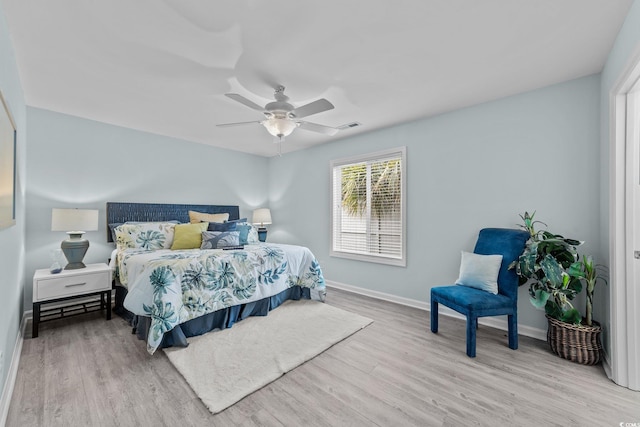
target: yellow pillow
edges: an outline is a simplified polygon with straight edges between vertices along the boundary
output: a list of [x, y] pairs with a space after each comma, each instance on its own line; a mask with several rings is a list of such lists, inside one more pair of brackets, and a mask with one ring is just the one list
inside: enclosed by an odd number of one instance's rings
[[195, 224], [176, 224], [174, 232], [174, 239], [170, 250], [187, 249], [199, 249], [202, 243], [202, 232], [207, 230], [208, 226], [208, 222], [202, 222]]
[[223, 223], [229, 219], [229, 213], [211, 214], [194, 211], [190, 211], [188, 212], [190, 220], [190, 223], [210, 222], [214, 222]]

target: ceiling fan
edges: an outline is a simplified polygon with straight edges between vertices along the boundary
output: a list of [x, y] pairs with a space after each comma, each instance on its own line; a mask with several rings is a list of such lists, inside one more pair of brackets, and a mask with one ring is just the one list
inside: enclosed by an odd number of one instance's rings
[[299, 120], [308, 116], [333, 109], [335, 107], [327, 100], [322, 98], [297, 108], [289, 103], [289, 97], [284, 94], [285, 87], [279, 85], [275, 90], [274, 96], [275, 101], [268, 103], [263, 107], [246, 98], [241, 95], [234, 93], [227, 93], [226, 96], [248, 107], [263, 113], [266, 119], [260, 121], [256, 121], [218, 124], [219, 127], [224, 127], [251, 124], [260, 124], [264, 126], [268, 132], [276, 138], [276, 142], [282, 142], [286, 136], [288, 136], [298, 127], [307, 130], [330, 135], [336, 134], [341, 129], [301, 120]]

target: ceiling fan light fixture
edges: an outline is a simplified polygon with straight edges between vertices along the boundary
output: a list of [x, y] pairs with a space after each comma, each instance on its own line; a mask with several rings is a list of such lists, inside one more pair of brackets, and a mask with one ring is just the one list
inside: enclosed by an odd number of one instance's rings
[[293, 131], [298, 125], [295, 121], [284, 118], [271, 117], [261, 123], [267, 130], [270, 134], [276, 137], [282, 138], [290, 135]]

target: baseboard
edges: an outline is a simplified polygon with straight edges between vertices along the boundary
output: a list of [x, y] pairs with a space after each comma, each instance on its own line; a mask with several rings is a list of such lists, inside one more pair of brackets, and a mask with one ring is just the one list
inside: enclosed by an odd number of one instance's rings
[[345, 284], [343, 283], [327, 280], [325, 280], [327, 286], [370, 297], [403, 305], [429, 311], [430, 304], [422, 301], [407, 298], [368, 289]]
[[8, 373], [3, 389], [2, 396], [0, 400], [0, 426], [5, 426], [9, 410], [12, 395], [16, 380], [23, 343], [26, 330], [26, 326], [28, 318], [26, 311], [23, 315], [20, 326], [19, 331], [14, 348]]
[[[327, 286], [346, 291], [378, 299], [427, 311], [430, 311], [430, 303], [367, 289], [329, 280], [326, 281]], [[546, 341], [546, 330], [536, 328], [524, 325], [518, 325], [518, 334], [524, 336]], [[500, 317], [483, 317], [479, 319], [479, 324], [495, 328], [501, 330], [508, 331], [508, 322]], [[439, 314], [460, 319], [467, 319], [462, 314], [441, 305], [439, 306]]]

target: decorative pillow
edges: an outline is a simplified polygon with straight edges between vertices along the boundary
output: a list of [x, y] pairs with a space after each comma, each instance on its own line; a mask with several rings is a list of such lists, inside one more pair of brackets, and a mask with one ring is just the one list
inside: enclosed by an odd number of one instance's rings
[[[156, 223], [154, 222], [144, 222], [128, 221], [124, 223], [112, 223], [108, 224], [108, 226], [110, 230], [113, 242], [117, 242], [116, 230], [115, 229], [119, 226], [123, 224], [143, 224]], [[164, 222], [176, 224], [180, 223], [179, 221], [175, 220], [170, 220], [168, 221], [162, 221]]]
[[259, 238], [257, 227], [253, 226], [255, 225], [250, 225], [250, 229], [248, 234], [247, 241], [248, 244], [258, 244], [260, 243]]
[[118, 225], [114, 228], [116, 240], [115, 241], [119, 249], [130, 248], [139, 248], [149, 250], [167, 249], [172, 245], [174, 238], [174, 231], [176, 224], [172, 222], [148, 222], [144, 223], [127, 223]]
[[220, 232], [216, 231], [203, 231], [202, 234], [202, 242], [201, 249], [217, 249], [232, 246], [237, 246], [240, 244], [239, 239], [239, 232], [235, 231]]
[[244, 245], [245, 244], [256, 244], [260, 243], [259, 241], [257, 229], [256, 227], [248, 223], [244, 222], [238, 222], [236, 226], [236, 230], [240, 232], [240, 244]]
[[241, 218], [243, 219], [232, 220], [228, 220], [224, 222], [226, 223], [243, 223], [247, 222], [247, 218]]
[[214, 214], [203, 213], [195, 211], [188, 211], [189, 217], [190, 219], [190, 223], [211, 222], [215, 222], [222, 223], [228, 220], [230, 214], [226, 213]]
[[236, 226], [236, 230], [239, 234], [239, 239], [240, 243], [238, 244], [244, 245], [248, 244], [248, 241], [247, 241], [249, 233], [252, 227], [248, 224], [237, 224]]
[[210, 222], [209, 224], [208, 231], [222, 231], [220, 232], [228, 231], [232, 231], [236, 230], [237, 224], [246, 222], [248, 218], [242, 218], [242, 219], [226, 221], [222, 222], [223, 223], [217, 222]]
[[472, 253], [462, 251], [460, 270], [459, 277], [456, 282], [457, 285], [466, 286], [486, 291], [494, 294], [498, 294], [498, 286], [497, 281], [503, 257], [502, 255], [483, 255]]
[[236, 222], [226, 222], [222, 223], [218, 222], [210, 222], [207, 231], [219, 231], [217, 232], [235, 231], [236, 229]]
[[175, 236], [170, 250], [187, 249], [199, 249], [202, 243], [202, 232], [206, 231], [209, 224], [205, 221], [200, 223], [188, 224], [179, 224], [175, 225]]

